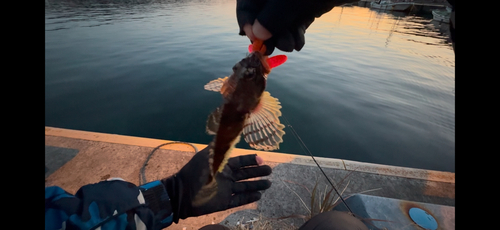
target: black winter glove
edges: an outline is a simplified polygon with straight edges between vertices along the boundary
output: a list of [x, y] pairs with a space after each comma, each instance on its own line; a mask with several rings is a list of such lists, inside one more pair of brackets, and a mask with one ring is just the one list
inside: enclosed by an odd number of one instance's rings
[[222, 173], [215, 174], [218, 187], [217, 193], [213, 198], [203, 205], [195, 208], [192, 204], [193, 199], [202, 186], [207, 183], [209, 176], [209, 165], [208, 160], [209, 146], [195, 154], [191, 160], [176, 174], [172, 176], [161, 180], [170, 196], [174, 222], [178, 223], [179, 218], [183, 219], [202, 215], [224, 210], [254, 202], [260, 199], [261, 195], [260, 190], [268, 189], [271, 185], [270, 180], [264, 180], [237, 182], [237, 181], [253, 178], [270, 175], [273, 170], [267, 165], [258, 166], [256, 159], [256, 154], [242, 156], [230, 158]]
[[237, 0], [236, 10], [238, 23], [240, 28], [239, 35], [246, 35], [243, 28], [246, 23], [253, 25], [256, 18], [273, 36], [264, 42], [266, 46], [266, 55], [270, 55], [274, 50], [275, 47], [286, 52], [292, 52], [294, 49], [300, 51], [305, 43], [304, 35], [306, 30], [314, 20], [330, 10], [334, 7], [348, 2], [352, 2], [356, 0]]

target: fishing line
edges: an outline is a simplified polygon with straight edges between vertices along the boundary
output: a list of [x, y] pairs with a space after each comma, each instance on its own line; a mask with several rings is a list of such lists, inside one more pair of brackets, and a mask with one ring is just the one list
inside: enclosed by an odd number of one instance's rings
[[[354, 214], [341, 195], [335, 187], [331, 181], [322, 168], [316, 160], [311, 152], [307, 147], [293, 127], [284, 114], [282, 114], [282, 115], [286, 122], [288, 127], [292, 130], [292, 133], [296, 140], [301, 143], [300, 148], [301, 146], [301, 149], [309, 154], [327, 180], [341, 200], [346, 207], [349, 211], [350, 213]], [[140, 185], [144, 184], [147, 180], [146, 179], [145, 172], [145, 168], [150, 159], [156, 150], [166, 145], [175, 144], [185, 144], [191, 146], [195, 151], [196, 154], [198, 151], [197, 147], [190, 143], [186, 142], [176, 141], [172, 141], [174, 142], [169, 142], [159, 145], [152, 150], [147, 157], [140, 170], [139, 177], [139, 185]]]
[[[283, 117], [288, 125], [287, 125], [292, 131], [293, 136], [301, 143], [301, 147], [303, 150], [306, 149], [307, 150], [306, 152], [311, 156], [313, 160], [316, 164], [332, 187], [343, 203], [352, 215], [354, 215], [354, 214], [341, 195], [330, 180], [329, 178], [323, 170], [322, 168], [316, 160], [313, 155], [307, 147], [300, 137], [296, 132], [284, 114], [282, 114]], [[304, 147], [303, 149], [302, 146], [303, 145]]]
[[146, 179], [145, 172], [145, 168], [148, 162], [152, 156], [154, 152], [163, 146], [173, 144], [183, 144], [190, 145], [195, 151], [196, 154], [198, 151], [197, 147], [190, 143], [186, 142], [176, 141], [171, 141], [173, 142], [168, 142], [160, 145], [154, 148], [149, 154], [143, 165], [140, 170], [139, 177], [139, 185], [143, 185], [147, 181]]
[[[199, 150], [193, 144], [185, 142], [177, 141], [171, 141], [173, 142], [168, 142], [160, 145], [154, 148], [149, 154], [142, 167], [141, 168], [139, 175], [139, 185], [143, 185], [146, 181], [145, 172], [144, 174], [145, 167], [153, 154], [153, 153], [161, 147], [166, 145], [175, 144], [185, 144], [190, 145], [194, 149], [196, 154]], [[90, 230], [94, 230], [101, 227], [102, 226], [110, 221], [115, 219], [128, 211], [128, 210], [121, 212], [114, 215], [103, 220], [99, 223], [91, 228], [90, 229]], [[135, 207], [134, 208], [144, 206], [146, 205], [142, 204]]]

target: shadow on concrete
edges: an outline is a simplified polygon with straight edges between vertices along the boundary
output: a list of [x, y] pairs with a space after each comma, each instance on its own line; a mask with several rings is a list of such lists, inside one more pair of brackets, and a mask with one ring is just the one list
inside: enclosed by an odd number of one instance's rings
[[[335, 185], [339, 191], [344, 191], [342, 195], [346, 200], [353, 211], [359, 218], [392, 220], [400, 218], [402, 214], [398, 216], [393, 213], [401, 213], [399, 203], [418, 203], [439, 214], [441, 210], [454, 213], [454, 184], [434, 182], [436, 189], [448, 193], [449, 197], [438, 196], [427, 194], [429, 181], [424, 180], [407, 178], [362, 172], [351, 171], [329, 168], [322, 168]], [[268, 178], [273, 183], [270, 189], [263, 192], [262, 197], [258, 202], [257, 210], [244, 210], [233, 213], [220, 223], [232, 228], [239, 223], [247, 223], [257, 220], [275, 229], [296, 229], [304, 224], [308, 215], [311, 202], [311, 193], [318, 180], [318, 188], [323, 194], [331, 188], [318, 168], [304, 165], [282, 163], [273, 168], [273, 172]], [[413, 229], [412, 222], [408, 220], [404, 222], [377, 222], [376, 226], [403, 226]], [[384, 208], [394, 215], [377, 214], [377, 207]], [[450, 219], [454, 221], [454, 215], [445, 215], [441, 220], [449, 224]], [[346, 211], [344, 205], [340, 203], [333, 210]], [[368, 193], [372, 196], [356, 195], [359, 193]], [[374, 227], [368, 224], [368, 228]]]
[[45, 178], [46, 178], [73, 158], [73, 156], [74, 158], [79, 151], [80, 150], [75, 149], [65, 148], [50, 146], [45, 145]]

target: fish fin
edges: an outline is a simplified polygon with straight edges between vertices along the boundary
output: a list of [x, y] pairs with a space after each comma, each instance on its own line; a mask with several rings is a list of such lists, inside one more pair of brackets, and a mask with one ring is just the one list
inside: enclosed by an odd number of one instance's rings
[[222, 111], [222, 106], [220, 106], [216, 108], [216, 110], [211, 113], [208, 117], [206, 127], [206, 132], [210, 135], [215, 135], [218, 129], [219, 125], [219, 123]]
[[[267, 62], [269, 66], [271, 69], [276, 67], [286, 62], [287, 60], [287, 56], [285, 55], [278, 55], [271, 57], [267, 58]], [[251, 44], [248, 46], [248, 50], [251, 54], [254, 51], [258, 51], [258, 48], [255, 47], [259, 45], [257, 44]]]
[[287, 56], [285, 55], [277, 55], [272, 57], [271, 57], [267, 59], [267, 62], [269, 66], [271, 69], [276, 67], [286, 62], [287, 60]]
[[265, 91], [262, 96], [261, 101], [256, 110], [254, 110], [246, 121], [243, 130], [244, 139], [251, 147], [260, 150], [274, 150], [279, 149], [279, 144], [283, 141], [282, 136], [286, 133], [282, 130], [286, 127], [280, 123], [279, 118], [282, 115], [280, 110], [281, 106], [277, 98], [272, 97], [269, 92]]
[[204, 86], [204, 89], [209, 91], [220, 92], [222, 87], [224, 83], [227, 79], [228, 78], [227, 76], [223, 78], [219, 78], [211, 81]]
[[234, 76], [236, 75], [231, 75], [231, 77], [225, 77], [228, 79], [224, 81], [222, 86], [220, 90], [220, 93], [224, 96], [222, 97], [227, 98], [235, 91], [237, 84], [237, 77]]

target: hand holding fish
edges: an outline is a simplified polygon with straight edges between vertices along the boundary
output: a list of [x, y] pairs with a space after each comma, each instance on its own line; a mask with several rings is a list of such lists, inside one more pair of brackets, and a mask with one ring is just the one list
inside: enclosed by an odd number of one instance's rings
[[330, 10], [334, 7], [342, 4], [355, 1], [356, 0], [318, 0], [314, 1], [308, 0], [237, 0], [236, 10], [237, 14], [237, 19], [240, 29], [239, 35], [246, 35], [252, 42], [256, 39], [262, 39], [267, 48], [265, 55], [271, 55], [275, 47], [285, 52], [300, 51], [305, 43], [305, 39], [304, 35], [307, 28], [311, 25], [314, 20]]
[[202, 215], [224, 210], [254, 202], [260, 199], [261, 195], [259, 191], [268, 189], [271, 185], [270, 180], [259, 180], [239, 182], [238, 181], [270, 175], [272, 170], [268, 165], [262, 165], [263, 159], [254, 154], [241, 156], [230, 158], [221, 173], [218, 173], [215, 179], [217, 183], [215, 196], [200, 206], [194, 206], [193, 201], [198, 191], [208, 182], [210, 176], [209, 155], [210, 146], [198, 152], [179, 172], [172, 176], [164, 179], [162, 181], [171, 199], [172, 210], [174, 214], [173, 219], [176, 224], [178, 220]]

